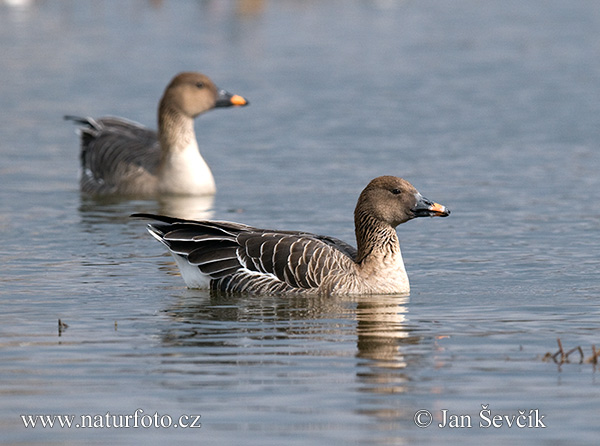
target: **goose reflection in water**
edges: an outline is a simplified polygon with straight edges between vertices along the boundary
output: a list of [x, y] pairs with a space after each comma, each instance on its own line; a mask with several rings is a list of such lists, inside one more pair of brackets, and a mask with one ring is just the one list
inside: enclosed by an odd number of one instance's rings
[[[325, 362], [329, 356], [353, 356], [360, 361], [352, 365], [351, 371], [356, 374], [364, 390], [376, 393], [399, 393], [409, 378], [403, 370], [421, 360], [420, 355], [410, 354], [410, 362], [406, 357], [405, 351], [408, 346], [422, 343], [423, 337], [414, 334], [408, 326], [408, 296], [362, 296], [358, 298], [290, 295], [286, 296], [250, 296], [230, 295], [200, 290], [181, 290], [176, 303], [163, 311], [174, 322], [162, 335], [162, 343], [167, 346], [190, 347], [189, 355], [196, 362], [200, 356], [207, 356], [202, 362], [211, 362], [210, 358], [227, 356], [234, 360], [237, 355], [251, 356], [263, 363], [276, 360], [280, 362], [294, 350], [295, 355], [323, 357]], [[340, 352], [337, 340], [346, 339], [350, 336], [356, 337], [356, 351]], [[177, 274], [177, 268], [165, 258], [163, 268], [173, 274]], [[265, 341], [278, 341], [265, 352]], [[207, 373], [204, 368], [197, 373]]]
[[[240, 406], [233, 412], [243, 418], [248, 410], [252, 411], [255, 429], [265, 428], [258, 414], [265, 410], [265, 419], [273, 416], [266, 401], [279, 401], [282, 418], [302, 415], [304, 423], [318, 422], [320, 412], [328, 407], [311, 407], [312, 396], [321, 393], [331, 394], [333, 399], [345, 401], [347, 415], [364, 417], [377, 425], [391, 444], [403, 444], [405, 439], [398, 429], [398, 423], [412, 424], [413, 408], [405, 399], [416, 374], [430, 358], [430, 348], [421, 344], [432, 342], [429, 337], [421, 335], [408, 317], [408, 296], [360, 296], [356, 298], [290, 295], [283, 296], [263, 295], [225, 295], [207, 291], [178, 288], [164, 312], [169, 321], [161, 336], [161, 343], [170, 354], [163, 356], [161, 368], [166, 374], [176, 373], [166, 386], [189, 389], [191, 399], [202, 398], [201, 402], [217, 413], [222, 405], [229, 407], [231, 400], [218, 403], [223, 388], [234, 388], [251, 407]], [[165, 257], [164, 264], [172, 274], [178, 274], [177, 267]], [[231, 410], [222, 408], [224, 417]]]
[[94, 197], [82, 196], [79, 207], [79, 211], [82, 221], [94, 225], [105, 223], [118, 224], [129, 227], [131, 220], [130, 216], [131, 212], [155, 212], [173, 215], [179, 218], [203, 220], [213, 218], [215, 196], [208, 195], [206, 196], [166, 196], [153, 199], [137, 200], [119, 197]]

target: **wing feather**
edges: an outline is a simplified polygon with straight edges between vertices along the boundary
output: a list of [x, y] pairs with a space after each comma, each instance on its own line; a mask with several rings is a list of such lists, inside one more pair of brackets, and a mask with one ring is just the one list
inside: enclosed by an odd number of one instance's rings
[[346, 253], [347, 249], [341, 252], [333, 242], [327, 243], [316, 236], [307, 233], [269, 232], [261, 233], [249, 232], [238, 235], [238, 242], [243, 249], [242, 255], [244, 263], [249, 270], [266, 274], [271, 274], [284, 283], [293, 288], [307, 289], [318, 288], [327, 275], [338, 263], [352, 260]]
[[193, 264], [198, 264], [211, 263], [226, 260], [234, 259], [239, 262], [235, 246], [226, 241], [218, 244], [212, 243], [210, 245], [202, 244], [197, 245], [195, 250], [191, 252], [188, 257], [188, 261]]
[[114, 117], [106, 117], [95, 120], [91, 118], [82, 118], [70, 116], [64, 117], [84, 126], [80, 128], [81, 148], [80, 157], [82, 170], [81, 181], [81, 187], [85, 192], [100, 193], [111, 192], [117, 188], [121, 178], [142, 174], [155, 175], [157, 171], [160, 159], [160, 148], [156, 132], [132, 121]]
[[[160, 223], [153, 223], [148, 226], [154, 236], [168, 247], [170, 251], [185, 258], [188, 264], [199, 269], [201, 273], [211, 277], [210, 288], [231, 292], [273, 293], [319, 289], [330, 272], [341, 269], [348, 268], [355, 254], [354, 248], [336, 239], [320, 237], [312, 234], [300, 232], [279, 232], [263, 230], [228, 222], [178, 220], [159, 216]], [[144, 214], [140, 216], [153, 218], [153, 215]]]

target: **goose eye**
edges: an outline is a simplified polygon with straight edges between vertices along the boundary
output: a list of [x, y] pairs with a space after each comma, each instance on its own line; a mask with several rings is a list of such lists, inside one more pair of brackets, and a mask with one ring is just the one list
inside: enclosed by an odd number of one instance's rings
[[201, 89], [205, 87], [205, 84], [202, 82], [196, 82], [195, 86], [199, 89]]
[[391, 192], [392, 194], [397, 195], [401, 194], [401, 190], [399, 189], [392, 189]]

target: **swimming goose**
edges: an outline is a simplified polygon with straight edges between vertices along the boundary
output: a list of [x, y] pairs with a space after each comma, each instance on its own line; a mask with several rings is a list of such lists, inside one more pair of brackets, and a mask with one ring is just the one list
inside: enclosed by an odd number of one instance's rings
[[237, 223], [221, 221], [194, 221], [149, 214], [134, 214], [133, 216], [153, 219], [159, 222], [148, 224], [149, 233], [167, 247], [175, 259], [188, 288], [209, 288], [226, 292], [279, 293], [307, 292], [322, 294], [385, 294], [408, 293], [410, 289], [395, 228], [400, 224], [416, 217], [433, 216], [447, 217], [451, 212], [445, 207], [425, 199], [406, 179], [390, 176], [383, 176], [373, 179], [360, 194], [354, 213], [357, 249], [338, 239], [304, 232], [265, 230]]
[[106, 117], [98, 119], [69, 116], [64, 118], [85, 125], [80, 129], [81, 143], [81, 166], [80, 187], [82, 192], [94, 195], [117, 195], [154, 196], [162, 194], [193, 195], [203, 195], [214, 194], [216, 189], [212, 173], [199, 151], [194, 128], [194, 118], [200, 114], [217, 107], [242, 106], [249, 104], [244, 98], [218, 89], [207, 76], [192, 71], [177, 74], [166, 88], [158, 107], [158, 133], [134, 122], [119, 117]]

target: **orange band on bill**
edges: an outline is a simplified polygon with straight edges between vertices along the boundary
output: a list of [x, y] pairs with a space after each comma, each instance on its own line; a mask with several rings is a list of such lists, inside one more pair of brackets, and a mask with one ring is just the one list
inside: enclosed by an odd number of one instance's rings
[[431, 207], [430, 208], [431, 211], [433, 211], [441, 213], [445, 213], [447, 212], [445, 206], [442, 205], [438, 203], [433, 203]]
[[247, 104], [247, 100], [246, 99], [239, 95], [233, 95], [230, 100], [233, 105], [245, 105]]

